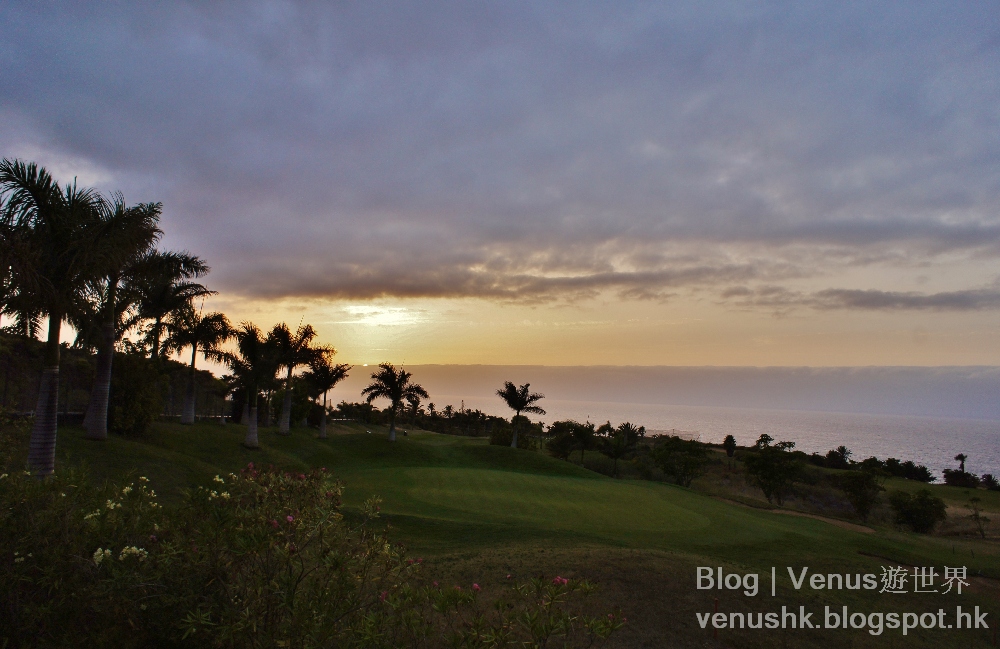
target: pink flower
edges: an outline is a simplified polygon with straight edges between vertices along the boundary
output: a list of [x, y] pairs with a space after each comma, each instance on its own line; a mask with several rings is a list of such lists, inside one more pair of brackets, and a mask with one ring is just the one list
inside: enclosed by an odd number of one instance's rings
[[320, 470], [321, 472], [325, 472], [327, 471], [326, 467], [321, 467]]
[[461, 591], [461, 587], [457, 585], [455, 587], [456, 590]]
[[251, 462], [249, 463], [248, 464], [248, 468], [252, 470], [254, 469], [254, 464], [255, 463]]
[[478, 583], [473, 583], [472, 586], [472, 590], [476, 592], [479, 592], [481, 589]]
[[423, 558], [419, 558], [415, 561], [419, 564], [422, 564], [423, 562]]
[[388, 593], [387, 591], [383, 591], [380, 596], [380, 601], [382, 601], [384, 602], [386, 598]]
[[279, 528], [279, 524], [277, 520], [272, 519], [270, 522], [271, 526], [275, 528]]
[[413, 559], [408, 559], [407, 563], [409, 564], [407, 565], [411, 565], [415, 562], [414, 561]]
[[439, 586], [439, 582], [437, 581], [433, 581], [433, 587], [435, 587], [435, 588]]
[[292, 522], [294, 521], [294, 517], [292, 515], [289, 515], [285, 517], [288, 522]]
[[512, 579], [512, 575], [507, 573], [506, 578], [508, 580]]
[[552, 583], [556, 585], [565, 585], [568, 583], [568, 579], [560, 577], [561, 576], [557, 576], [553, 579]]
[[157, 541], [157, 536], [154, 534], [149, 536], [150, 540], [150, 541], [155, 542]]
[[298, 476], [299, 481], [300, 480], [303, 480], [307, 477], [303, 474], [301, 472]]

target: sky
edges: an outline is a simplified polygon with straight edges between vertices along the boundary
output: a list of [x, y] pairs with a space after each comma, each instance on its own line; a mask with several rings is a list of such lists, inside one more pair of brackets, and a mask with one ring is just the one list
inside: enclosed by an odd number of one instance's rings
[[1000, 365], [1000, 11], [993, 2], [437, 2], [10, 2], [0, 3], [0, 157], [38, 161], [59, 178], [123, 193], [129, 202], [162, 201], [163, 247], [196, 253], [213, 267], [204, 282], [219, 293], [204, 306], [262, 325], [307, 322], [350, 363], [735, 366]]

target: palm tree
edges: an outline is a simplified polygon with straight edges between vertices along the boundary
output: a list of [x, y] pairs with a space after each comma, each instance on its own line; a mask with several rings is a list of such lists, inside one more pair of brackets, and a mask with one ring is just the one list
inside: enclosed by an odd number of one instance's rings
[[389, 441], [393, 443], [396, 439], [395, 432], [395, 419], [403, 400], [410, 401], [415, 397], [429, 398], [428, 392], [418, 384], [410, 383], [411, 373], [407, 372], [402, 368], [396, 369], [391, 363], [381, 363], [378, 371], [371, 375], [373, 382], [361, 391], [369, 404], [376, 398], [386, 398], [391, 401], [390, 418]]
[[571, 433], [572, 437], [581, 451], [581, 466], [585, 466], [585, 452], [588, 448], [592, 448], [594, 444], [596, 433], [594, 424], [588, 421], [586, 424], [577, 424], [571, 428]]
[[278, 433], [282, 435], [290, 435], [290, 424], [292, 400], [292, 374], [296, 367], [309, 364], [317, 352], [308, 346], [317, 334], [311, 325], [300, 325], [294, 335], [284, 322], [275, 326], [270, 333], [270, 337], [274, 339], [279, 349], [281, 367], [288, 369], [284, 383], [285, 390]]
[[965, 462], [968, 458], [967, 455], [961, 453], [956, 455], [954, 459], [960, 462], [960, 472], [965, 474]]
[[188, 307], [195, 298], [217, 294], [198, 283], [187, 280], [205, 275], [210, 269], [201, 259], [186, 252], [173, 252], [153, 251], [140, 262], [143, 270], [137, 287], [141, 294], [140, 314], [143, 319], [153, 321], [147, 334], [147, 339], [153, 360], [159, 360], [161, 355], [161, 341], [164, 321], [170, 314]]
[[104, 231], [100, 248], [102, 259], [102, 274], [87, 283], [85, 299], [76, 303], [67, 318], [77, 331], [77, 346], [97, 348], [97, 370], [85, 419], [86, 437], [90, 439], [103, 440], [107, 438], [107, 418], [113, 360], [116, 345], [129, 330], [138, 323], [138, 296], [134, 289], [140, 261], [151, 252], [162, 231], [157, 226], [162, 208], [160, 203], [150, 203], [127, 207], [122, 194], [116, 194], [111, 201], [101, 201], [99, 212]]
[[195, 364], [198, 350], [200, 345], [206, 357], [234, 335], [228, 319], [224, 314], [216, 312], [203, 315], [190, 306], [171, 315], [167, 321], [168, 338], [164, 345], [166, 349], [180, 352], [185, 347], [191, 346], [191, 361], [184, 406], [180, 420], [181, 424], [194, 424], [196, 407], [196, 392], [195, 388], [196, 376]]
[[311, 386], [323, 396], [322, 412], [319, 430], [319, 439], [327, 439], [327, 393], [332, 389], [342, 380], [348, 376], [348, 372], [353, 366], [346, 364], [332, 364], [331, 358], [337, 351], [329, 347], [324, 353], [316, 354], [309, 364], [310, 369], [306, 372], [304, 376]]
[[605, 444], [602, 452], [614, 461], [613, 476], [618, 477], [617, 465], [619, 459], [637, 446], [639, 438], [645, 436], [645, 427], [637, 427], [629, 422], [624, 422], [614, 429], [611, 428], [610, 421], [599, 429], [605, 438]]
[[233, 373], [234, 378], [244, 390], [249, 404], [248, 427], [244, 445], [252, 449], [259, 448], [258, 429], [258, 399], [261, 389], [272, 382], [279, 369], [279, 362], [276, 347], [265, 337], [257, 326], [248, 322], [242, 322], [234, 333], [237, 343], [237, 351], [206, 350], [206, 357], [227, 365]]
[[529, 393], [529, 384], [527, 383], [519, 387], [515, 386], [513, 382], [507, 381], [502, 389], [497, 391], [497, 395], [503, 399], [509, 408], [515, 411], [514, 421], [518, 423], [514, 425], [511, 447], [516, 449], [519, 420], [521, 412], [526, 412], [543, 415], [545, 414], [545, 410], [533, 404], [545, 397], [541, 393]]
[[61, 323], [75, 301], [80, 299], [88, 280], [98, 275], [100, 221], [98, 214], [99, 196], [91, 190], [78, 188], [75, 182], [63, 189], [46, 170], [34, 164], [4, 159], [0, 165], [0, 198], [4, 199], [0, 213], [6, 244], [13, 247], [8, 250], [12, 285], [30, 301], [35, 311], [48, 316], [48, 331], [34, 424], [31, 432], [28, 466], [38, 476], [51, 475], [54, 471], [57, 429]]

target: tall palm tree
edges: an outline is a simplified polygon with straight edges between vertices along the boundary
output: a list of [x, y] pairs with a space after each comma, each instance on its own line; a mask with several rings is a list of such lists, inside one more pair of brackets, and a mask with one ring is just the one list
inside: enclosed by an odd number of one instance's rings
[[138, 287], [142, 295], [140, 313], [143, 319], [153, 321], [148, 331], [147, 338], [153, 360], [159, 360], [161, 355], [161, 342], [164, 321], [170, 314], [181, 310], [189, 306], [195, 298], [217, 294], [201, 284], [188, 280], [197, 278], [209, 272], [209, 267], [199, 258], [186, 252], [172, 252], [154, 251], [142, 261], [143, 271]]
[[87, 284], [84, 300], [77, 302], [67, 318], [78, 332], [77, 345], [97, 349], [97, 370], [85, 420], [88, 439], [103, 440], [107, 438], [107, 418], [113, 360], [116, 345], [129, 330], [138, 323], [137, 313], [139, 296], [134, 289], [137, 273], [141, 273], [140, 263], [152, 250], [162, 231], [157, 227], [162, 208], [160, 203], [148, 203], [127, 207], [122, 194], [116, 194], [109, 200], [101, 202], [99, 212], [104, 232], [100, 249], [102, 270], [100, 275], [91, 279]]
[[274, 339], [279, 348], [281, 366], [288, 371], [284, 381], [285, 388], [278, 433], [282, 435], [290, 435], [290, 424], [292, 400], [292, 375], [295, 368], [304, 365], [308, 365], [316, 354], [315, 350], [311, 348], [310, 344], [317, 334], [311, 325], [300, 325], [294, 335], [284, 322], [274, 326], [270, 333], [270, 337]]
[[321, 393], [323, 398], [321, 419], [319, 430], [319, 439], [327, 439], [327, 393], [341, 381], [348, 376], [348, 372], [352, 366], [347, 364], [332, 364], [331, 360], [336, 351], [332, 348], [328, 348], [325, 353], [316, 354], [309, 364], [309, 369], [303, 376], [317, 393]]
[[244, 390], [249, 404], [248, 428], [244, 443], [246, 447], [253, 449], [259, 448], [258, 429], [258, 400], [261, 389], [273, 382], [279, 368], [279, 361], [276, 347], [265, 337], [257, 326], [248, 322], [242, 322], [234, 332], [237, 345], [236, 352], [217, 350], [206, 350], [206, 357], [224, 364], [232, 371], [235, 379]]
[[961, 452], [960, 454], [956, 455], [954, 459], [960, 462], [960, 472], [963, 473], [965, 472], [965, 462], [969, 457]]
[[544, 415], [546, 411], [540, 407], [533, 405], [545, 396], [539, 393], [529, 393], [530, 384], [526, 383], [517, 388], [514, 383], [507, 381], [502, 389], [497, 391], [497, 395], [503, 399], [508, 407], [515, 411], [514, 426], [511, 447], [517, 448], [518, 420], [522, 412]]
[[411, 374], [402, 368], [396, 369], [391, 363], [381, 363], [378, 371], [371, 375], [372, 383], [361, 391], [369, 404], [377, 398], [385, 398], [391, 401], [390, 417], [389, 441], [393, 443], [396, 439], [395, 430], [395, 419], [401, 405], [404, 400], [410, 401], [415, 397], [429, 398], [428, 392], [421, 386], [410, 382]]
[[0, 217], [5, 231], [11, 233], [7, 240], [13, 247], [9, 254], [12, 283], [17, 290], [30, 298], [37, 311], [49, 317], [43, 367], [29, 450], [28, 467], [38, 476], [51, 475], [54, 471], [57, 428], [61, 324], [73, 303], [79, 299], [89, 279], [99, 274], [96, 269], [99, 265], [100, 221], [98, 217], [99, 196], [92, 190], [79, 188], [75, 182], [63, 189], [46, 170], [33, 163], [4, 159], [0, 165], [0, 197], [3, 201]]
[[206, 357], [210, 355], [223, 343], [233, 337], [233, 330], [228, 319], [224, 314], [217, 312], [203, 315], [190, 306], [171, 315], [167, 321], [168, 337], [164, 345], [167, 349], [179, 352], [186, 347], [191, 346], [191, 358], [190, 371], [186, 388], [185, 401], [180, 421], [181, 424], [194, 424], [196, 407], [196, 392], [195, 388], [196, 378], [195, 362], [200, 346]]

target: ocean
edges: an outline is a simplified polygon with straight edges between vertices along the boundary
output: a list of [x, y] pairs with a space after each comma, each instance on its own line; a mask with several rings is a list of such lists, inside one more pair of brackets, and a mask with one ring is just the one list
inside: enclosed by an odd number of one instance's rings
[[[797, 450], [823, 453], [840, 445], [846, 445], [858, 460], [873, 456], [883, 459], [893, 457], [926, 465], [940, 479], [942, 469], [959, 467], [953, 456], [962, 453], [967, 455], [966, 470], [977, 474], [990, 473], [1000, 476], [1000, 421], [874, 414], [781, 410], [545, 399], [539, 404], [547, 411], [545, 416], [532, 415], [530, 419], [547, 423], [567, 419], [618, 424], [626, 420], [656, 432], [675, 430], [692, 435], [705, 442], [718, 443], [728, 434], [732, 434], [740, 445], [750, 445], [764, 432], [778, 441], [795, 441]], [[512, 414], [497, 397], [465, 397], [435, 394], [437, 409], [449, 403], [458, 408], [464, 400], [465, 407], [507, 417]]]

